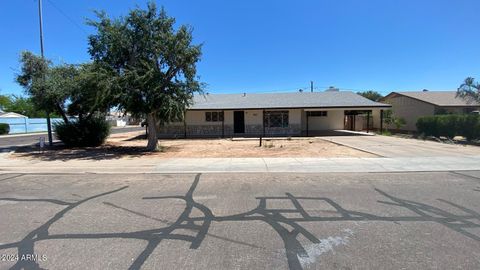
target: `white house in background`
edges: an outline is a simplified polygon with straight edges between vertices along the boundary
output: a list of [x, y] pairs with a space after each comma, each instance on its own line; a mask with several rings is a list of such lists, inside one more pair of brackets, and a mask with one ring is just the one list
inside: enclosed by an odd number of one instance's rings
[[391, 105], [372, 101], [349, 91], [330, 91], [320, 92], [264, 93], [260, 94], [207, 94], [194, 96], [193, 105], [187, 110], [184, 122], [176, 122], [159, 127], [159, 137], [222, 137], [273, 136], [310, 136], [334, 130], [367, 130], [373, 128], [380, 128], [380, 118], [383, 110], [389, 109]]
[[0, 117], [3, 118], [26, 118], [28, 117], [14, 112], [6, 112], [0, 111]]
[[120, 127], [127, 126], [125, 125], [129, 124], [130, 115], [122, 111], [110, 111], [106, 117], [106, 119], [110, 124], [111, 126]]

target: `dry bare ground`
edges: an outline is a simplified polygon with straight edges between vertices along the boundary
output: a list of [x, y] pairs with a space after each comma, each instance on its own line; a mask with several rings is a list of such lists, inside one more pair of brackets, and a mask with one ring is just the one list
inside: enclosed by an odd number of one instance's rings
[[41, 152], [37, 146], [20, 147], [9, 157], [33, 160], [55, 161], [60, 160], [64, 161], [73, 160], [98, 160], [132, 158], [237, 158], [260, 157], [310, 157], [325, 158], [348, 157], [377, 157], [376, 155], [340, 145], [319, 138], [263, 139], [263, 147], [259, 147], [259, 139], [252, 138], [248, 139], [164, 139], [158, 140], [162, 151], [154, 152], [146, 152], [147, 141], [143, 132], [131, 132], [127, 133], [114, 134], [109, 137], [104, 145], [99, 147], [69, 148], [59, 145]]
[[[259, 147], [259, 139], [212, 139], [163, 139], [159, 140], [162, 151], [147, 156], [171, 158], [172, 157], [207, 157], [216, 158], [225, 157], [229, 158], [252, 157], [324, 157], [328, 158], [335, 157], [375, 157], [375, 155], [357, 150], [349, 147], [339, 145], [317, 138], [294, 138], [288, 139], [271, 139], [263, 140], [262, 147]], [[146, 140], [142, 137], [137, 137], [143, 133], [134, 133], [114, 134], [108, 139], [107, 145], [122, 147], [146, 147]]]

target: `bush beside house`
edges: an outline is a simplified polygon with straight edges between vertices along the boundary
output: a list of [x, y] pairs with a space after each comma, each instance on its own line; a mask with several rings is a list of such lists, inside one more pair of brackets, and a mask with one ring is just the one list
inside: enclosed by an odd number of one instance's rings
[[419, 118], [416, 124], [418, 132], [427, 136], [444, 137], [452, 138], [456, 136], [462, 136], [470, 140], [480, 139], [480, 119], [479, 115], [469, 114], [462, 115], [452, 114], [448, 115], [443, 115], [427, 116]]
[[54, 124], [54, 128], [57, 136], [66, 146], [71, 147], [91, 147], [98, 146], [104, 143], [106, 139], [110, 133], [110, 126], [107, 121], [103, 118], [99, 117], [93, 117], [88, 119], [80, 121], [60, 122]]
[[0, 135], [4, 135], [9, 133], [10, 129], [9, 125], [4, 123], [0, 123]]

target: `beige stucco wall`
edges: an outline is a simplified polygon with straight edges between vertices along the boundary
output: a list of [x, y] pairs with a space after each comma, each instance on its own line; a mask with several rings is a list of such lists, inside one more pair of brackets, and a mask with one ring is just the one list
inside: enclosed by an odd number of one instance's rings
[[435, 110], [435, 106], [415, 99], [403, 96], [397, 96], [399, 97], [387, 98], [384, 102], [392, 105], [392, 109], [397, 117], [403, 117], [406, 121], [406, 125], [401, 129], [405, 130], [416, 131], [416, 123], [419, 117], [425, 116], [429, 116], [434, 115]]
[[[186, 116], [187, 136], [216, 136], [224, 134], [225, 136], [229, 136], [233, 135], [234, 123], [234, 110], [224, 110], [224, 130], [222, 131], [222, 121], [212, 122], [207, 122], [205, 118], [205, 111], [187, 111]], [[265, 128], [265, 135], [300, 135], [301, 131], [302, 115], [303, 110], [297, 109], [289, 110], [289, 128]], [[263, 110], [243, 110], [245, 118], [245, 135], [259, 135], [263, 134]], [[185, 135], [185, 127], [183, 122], [175, 122], [159, 128], [160, 135], [167, 137], [181, 137]], [[286, 111], [284, 110], [267, 110], [270, 111]], [[207, 110], [210, 112], [217, 111], [215, 110]]]
[[[314, 131], [333, 130], [344, 129], [344, 110], [327, 110], [327, 117], [313, 116], [308, 117], [308, 127], [309, 131]], [[306, 131], [306, 123], [304, 128]]]
[[479, 110], [480, 107], [437, 107], [436, 110], [439, 111], [444, 111], [445, 113], [452, 114], [463, 114], [468, 113], [472, 111]]
[[[234, 110], [224, 110], [224, 129], [222, 133], [222, 122], [207, 122], [205, 119], [205, 111], [187, 111], [186, 118], [187, 132], [187, 136], [215, 136], [222, 135], [229, 136], [233, 135], [234, 121]], [[344, 129], [344, 109], [339, 108], [335, 109], [325, 110], [328, 112], [326, 117], [309, 117], [309, 131], [313, 131], [335, 130]], [[289, 109], [289, 128], [265, 128], [265, 135], [297, 135], [306, 134], [306, 112], [302, 109]], [[245, 114], [245, 135], [259, 135], [263, 134], [263, 110], [244, 110]], [[185, 133], [184, 122], [176, 122], [160, 128], [160, 134], [167, 135], [174, 135], [174, 137], [182, 137]], [[379, 123], [379, 109], [373, 109], [373, 121]], [[360, 130], [363, 126], [361, 119], [357, 119], [356, 126]], [[362, 110], [362, 108], [352, 108], [352, 110]], [[267, 110], [265, 111], [286, 111], [285, 110]]]
[[[244, 113], [244, 118], [245, 116], [244, 122], [245, 120], [245, 125], [263, 125], [262, 122], [263, 115], [263, 111], [261, 110], [245, 110]], [[232, 125], [233, 123], [233, 117], [232, 119]], [[232, 114], [233, 116], [233, 111]]]

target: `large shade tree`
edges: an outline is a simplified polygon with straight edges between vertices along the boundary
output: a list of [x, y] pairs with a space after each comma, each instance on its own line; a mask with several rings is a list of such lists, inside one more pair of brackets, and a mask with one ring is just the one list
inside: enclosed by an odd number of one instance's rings
[[174, 121], [182, 121], [185, 111], [191, 103], [195, 92], [201, 92], [202, 88], [197, 76], [196, 65], [201, 56], [201, 45], [195, 45], [192, 41], [192, 29], [184, 25], [175, 28], [175, 19], [168, 16], [163, 8], [158, 10], [153, 2], [150, 2], [146, 9], [137, 8], [133, 10], [125, 17], [111, 19], [103, 12], [97, 12], [98, 19], [89, 23], [96, 28], [96, 34], [89, 36], [89, 51], [94, 61], [99, 64], [110, 68], [115, 72], [117, 79], [114, 93], [119, 103], [119, 107], [134, 115], [146, 117], [148, 125], [148, 140], [147, 149], [151, 151], [158, 150], [157, 126]]

